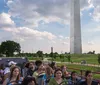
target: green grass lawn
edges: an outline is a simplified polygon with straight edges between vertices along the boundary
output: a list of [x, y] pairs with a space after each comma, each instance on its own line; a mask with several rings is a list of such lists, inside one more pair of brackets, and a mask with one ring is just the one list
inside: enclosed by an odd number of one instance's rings
[[[88, 63], [86, 64], [98, 64], [98, 55], [94, 54], [79, 54], [81, 55], [76, 54], [72, 54], [71, 57], [71, 61], [74, 62], [80, 63], [83, 59], [84, 60]], [[58, 56], [55, 60], [54, 58], [54, 61], [61, 61], [68, 62], [68, 59], [65, 57], [60, 59]], [[68, 55], [67, 54], [67, 56], [68, 56]]]
[[81, 62], [82, 60], [86, 60], [88, 64], [98, 64], [98, 55], [94, 54], [84, 54], [80, 55], [72, 55], [72, 58], [71, 58], [73, 62]]
[[[88, 63], [86, 64], [98, 64], [98, 55], [96, 54], [70, 54], [71, 56], [71, 61], [74, 62], [80, 63], [83, 59], [84, 60]], [[62, 57], [63, 58], [58, 57], [57, 58], [53, 58], [54, 61], [69, 62], [68, 61], [67, 57]], [[28, 57], [29, 60], [41, 60], [43, 58], [35, 57]], [[66, 56], [70, 55], [68, 54], [66, 54]], [[51, 61], [52, 61], [52, 59], [48, 59]], [[49, 58], [50, 58], [50, 57], [49, 56]]]

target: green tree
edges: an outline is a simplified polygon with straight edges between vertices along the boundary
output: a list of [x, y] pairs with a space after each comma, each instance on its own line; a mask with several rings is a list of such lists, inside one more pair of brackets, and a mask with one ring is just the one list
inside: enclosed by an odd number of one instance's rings
[[52, 51], [50, 54], [50, 57], [52, 58], [52, 62], [54, 59], [54, 55]]
[[71, 62], [71, 56], [70, 55], [66, 58], [68, 58], [68, 62]]
[[33, 53], [33, 57], [37, 57], [37, 54], [35, 53]]
[[98, 54], [98, 62], [100, 65], [100, 54]]
[[95, 53], [94, 49], [92, 53], [92, 51], [90, 51], [86, 54], [95, 54]]
[[95, 51], [93, 51], [93, 54], [95, 54]]
[[47, 53], [44, 54], [46, 58], [47, 57], [50, 55]]
[[64, 56], [65, 58], [64, 54], [60, 54], [59, 56], [61, 61], [64, 62]]
[[38, 57], [41, 57], [43, 61], [43, 51], [37, 51], [37, 53], [36, 53]]
[[12, 56], [13, 56], [15, 51], [16, 52], [19, 54], [21, 50], [20, 44], [16, 42], [8, 40], [9, 41], [6, 41], [2, 42], [0, 48], [1, 54], [5, 54], [7, 57]]
[[56, 51], [54, 54], [53, 52], [53, 57], [56, 59], [58, 57], [58, 53]]

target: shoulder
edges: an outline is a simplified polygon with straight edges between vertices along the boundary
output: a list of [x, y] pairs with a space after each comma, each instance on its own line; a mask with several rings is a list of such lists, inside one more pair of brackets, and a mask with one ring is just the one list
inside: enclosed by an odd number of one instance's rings
[[49, 82], [49, 85], [57, 85], [55, 78], [51, 78]]
[[65, 78], [63, 78], [63, 81], [69, 81]]
[[34, 75], [38, 75], [38, 73], [36, 71], [32, 74]]
[[46, 79], [47, 78], [45, 73], [42, 78], [42, 79]]
[[3, 83], [3, 85], [7, 85], [10, 81], [9, 77], [8, 79], [7, 77]]
[[92, 84], [94, 85], [98, 85], [98, 82], [96, 81], [92, 81]]
[[21, 76], [18, 82], [18, 84], [21, 84], [23, 80], [23, 76], [22, 78]]
[[52, 82], [56, 80], [53, 78], [50, 79], [51, 83]]
[[87, 85], [86, 82], [87, 81], [82, 81], [78, 84], [81, 85]]
[[35, 71], [33, 74], [34, 77], [38, 76], [38, 73]]
[[68, 80], [64, 78], [62, 82], [62, 84], [67, 85], [68, 84]]
[[55, 80], [55, 78], [51, 78], [50, 80]]
[[72, 83], [71, 77], [69, 80], [68, 78], [68, 84]]

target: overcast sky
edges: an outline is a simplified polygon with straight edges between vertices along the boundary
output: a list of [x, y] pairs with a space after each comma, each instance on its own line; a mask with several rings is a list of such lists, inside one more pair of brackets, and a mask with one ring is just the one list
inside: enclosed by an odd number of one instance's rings
[[[41, 50], [45, 52], [50, 52], [50, 48], [53, 47], [55, 52], [60, 52], [58, 53], [65, 52], [69, 52], [70, 48], [70, 24], [70, 0], [0, 0], [0, 44], [2, 41], [11, 40], [15, 41], [21, 44], [21, 50], [25, 52], [35, 52], [39, 50]], [[82, 40], [82, 47], [83, 53], [86, 52], [95, 50], [97, 52], [95, 53], [100, 53], [100, 0], [80, 0], [81, 18], [81, 22]]]

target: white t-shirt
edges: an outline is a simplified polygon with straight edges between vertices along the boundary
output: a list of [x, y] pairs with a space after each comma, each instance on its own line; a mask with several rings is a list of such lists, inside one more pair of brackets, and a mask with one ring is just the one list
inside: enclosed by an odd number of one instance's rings
[[4, 70], [4, 75], [10, 72], [10, 68], [8, 67], [7, 66]]

